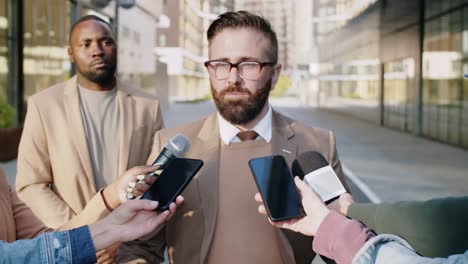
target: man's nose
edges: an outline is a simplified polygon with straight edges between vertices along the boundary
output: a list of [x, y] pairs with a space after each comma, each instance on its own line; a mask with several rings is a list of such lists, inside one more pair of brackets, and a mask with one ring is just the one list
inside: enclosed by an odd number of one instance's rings
[[228, 76], [227, 80], [228, 84], [233, 85], [240, 83], [242, 79], [239, 72], [237, 67], [232, 67], [228, 75]]
[[100, 57], [104, 55], [104, 51], [103, 46], [98, 43], [94, 43], [96, 44], [92, 45], [92, 55], [93, 57], [98, 56]]

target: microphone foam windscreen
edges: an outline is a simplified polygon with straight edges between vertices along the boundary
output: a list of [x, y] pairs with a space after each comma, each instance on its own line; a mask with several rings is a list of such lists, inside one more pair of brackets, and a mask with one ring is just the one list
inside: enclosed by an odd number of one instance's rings
[[323, 156], [319, 152], [315, 151], [308, 151], [299, 155], [296, 159], [292, 164], [292, 170], [293, 176], [299, 176], [302, 180], [304, 176], [305, 175], [316, 170], [329, 165], [329, 164]]
[[181, 157], [182, 156], [187, 152], [190, 147], [190, 142], [188, 138], [184, 135], [182, 134], [178, 134], [171, 138], [166, 147], [169, 150], [177, 157]]

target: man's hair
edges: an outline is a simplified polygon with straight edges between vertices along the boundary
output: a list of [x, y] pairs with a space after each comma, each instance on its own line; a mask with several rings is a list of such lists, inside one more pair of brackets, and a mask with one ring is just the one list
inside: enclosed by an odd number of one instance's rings
[[71, 41], [71, 36], [77, 25], [85, 21], [93, 20], [101, 22], [108, 26], [111, 30], [112, 32], [112, 26], [106, 21], [99, 17], [95, 15], [86, 15], [77, 20], [71, 27], [70, 31], [69, 32], [69, 41]]
[[260, 15], [257, 15], [247, 11], [238, 11], [234, 12], [227, 12], [222, 14], [215, 20], [211, 24], [208, 29], [207, 34], [208, 43], [211, 44], [212, 39], [220, 32], [224, 29], [229, 28], [252, 28], [264, 33], [266, 37], [270, 40], [271, 44], [271, 49], [267, 50], [267, 55], [272, 62], [277, 62], [278, 58], [278, 42], [276, 34], [272, 28], [271, 25], [267, 19]]

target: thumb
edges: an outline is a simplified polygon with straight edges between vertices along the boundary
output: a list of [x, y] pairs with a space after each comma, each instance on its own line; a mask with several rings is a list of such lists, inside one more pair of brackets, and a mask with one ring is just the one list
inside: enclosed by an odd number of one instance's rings
[[147, 200], [143, 199], [144, 200], [130, 200], [124, 203], [121, 207], [123, 207], [128, 211], [134, 212], [142, 210], [153, 210], [157, 208], [158, 204], [158, 202], [156, 201]]
[[297, 176], [294, 179], [295, 183], [301, 194], [304, 192], [308, 191], [309, 188], [310, 190], [310, 187], [303, 181]]

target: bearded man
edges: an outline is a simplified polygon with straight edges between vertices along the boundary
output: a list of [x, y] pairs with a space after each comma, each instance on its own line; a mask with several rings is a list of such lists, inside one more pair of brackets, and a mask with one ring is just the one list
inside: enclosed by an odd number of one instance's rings
[[117, 258], [119, 263], [128, 261], [158, 263], [163, 260], [163, 252], [167, 245], [170, 263], [305, 263], [310, 264], [315, 254], [312, 250], [311, 239], [299, 234], [283, 231], [270, 225], [266, 219], [259, 216], [254, 196], [258, 191], [248, 166], [249, 159], [270, 155], [283, 155], [290, 166], [301, 152], [313, 150], [320, 152], [327, 160], [344, 184], [344, 177], [335, 146], [335, 138], [331, 131], [307, 127], [273, 110], [268, 102], [269, 94], [277, 82], [282, 66], [277, 63], [278, 43], [276, 35], [265, 18], [245, 11], [223, 13], [212, 23], [207, 32], [209, 47], [209, 60], [205, 64], [210, 76], [212, 94], [218, 111], [206, 118], [179, 128], [161, 130], [156, 134], [152, 153], [147, 161], [151, 163], [174, 134], [183, 133], [191, 139], [192, 147], [185, 156], [204, 160], [205, 165], [184, 192], [185, 201], [171, 220], [148, 237], [121, 245]]
[[[46, 225], [53, 228], [63, 227], [66, 222], [68, 226], [79, 226], [91, 223], [107, 214], [125, 200], [118, 190], [128, 184], [128, 179], [117, 178], [129, 168], [144, 164], [150, 152], [154, 134], [164, 126], [158, 101], [155, 97], [116, 79], [115, 74], [117, 63], [117, 45], [112, 35], [111, 25], [97, 16], [87, 15], [75, 22], [70, 31], [68, 54], [78, 73], [67, 81], [50, 87], [31, 96], [28, 101], [28, 109], [18, 154], [16, 184], [19, 196]], [[112, 261], [115, 256], [115, 248], [99, 252], [96, 260], [100, 263]]]

